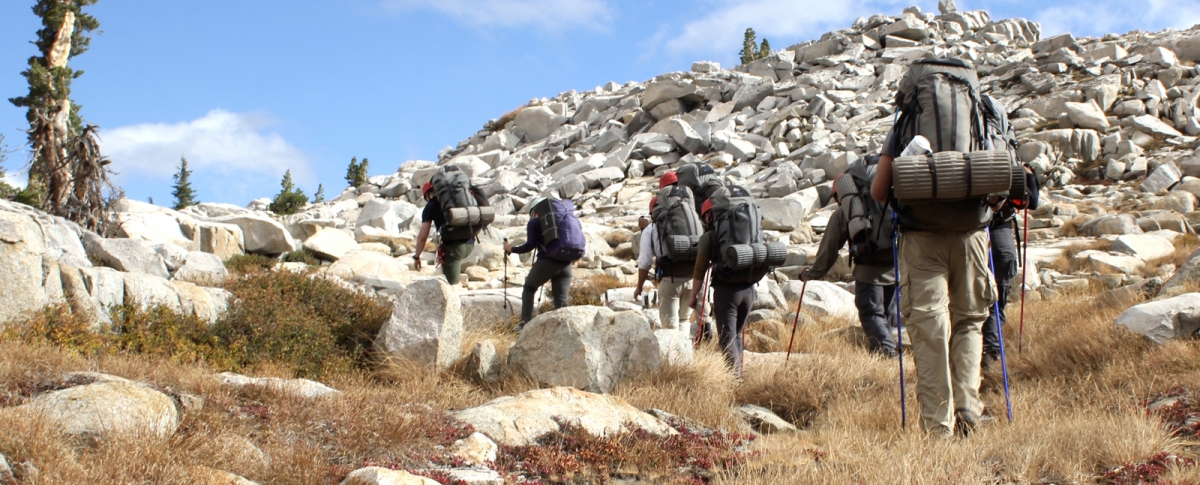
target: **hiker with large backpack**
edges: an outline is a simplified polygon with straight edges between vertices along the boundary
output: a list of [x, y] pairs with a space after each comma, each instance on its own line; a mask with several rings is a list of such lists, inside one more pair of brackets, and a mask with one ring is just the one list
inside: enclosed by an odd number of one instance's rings
[[419, 272], [422, 267], [421, 257], [432, 227], [438, 230], [441, 242], [437, 254], [437, 262], [442, 265], [444, 274], [449, 284], [454, 285], [459, 284], [462, 262], [472, 253], [478, 233], [496, 219], [494, 210], [476, 187], [471, 185], [470, 177], [456, 166], [450, 165], [441, 168], [421, 189], [427, 204], [422, 213], [422, 223], [416, 243], [414, 257], [414, 268]]
[[653, 266], [655, 279], [658, 283], [660, 301], [659, 312], [662, 327], [668, 329], [678, 329], [681, 322], [688, 322], [690, 315], [690, 307], [680, 304], [681, 297], [692, 292], [692, 270], [695, 266], [696, 246], [704, 228], [695, 209], [691, 190], [679, 184], [675, 172], [666, 172], [660, 177], [659, 191], [650, 204], [651, 222], [643, 230], [640, 241], [638, 259], [638, 281], [633, 295], [635, 300], [639, 298]]
[[[992, 219], [992, 211], [1013, 186], [1014, 160], [1005, 149], [997, 151], [986, 133], [985, 110], [974, 65], [958, 59], [923, 59], [913, 63], [898, 84], [896, 120], [883, 147], [871, 193], [875, 200], [895, 207], [899, 236], [898, 258], [901, 317], [908, 327], [918, 379], [918, 397], [922, 428], [934, 436], [969, 435], [983, 414], [983, 404], [979, 397], [982, 348], [982, 327], [997, 296], [995, 282], [989, 268], [987, 227]], [[918, 153], [904, 153], [910, 147], [927, 146]]]
[[799, 279], [807, 281], [824, 277], [837, 261], [840, 249], [848, 243], [855, 284], [855, 302], [862, 328], [868, 340], [870, 352], [890, 358], [896, 357], [895, 344], [888, 324], [895, 316], [893, 304], [895, 289], [895, 279], [893, 273], [892, 238], [895, 230], [883, 205], [870, 197], [870, 184], [874, 180], [878, 157], [868, 157], [850, 165], [845, 173], [838, 176], [833, 182], [833, 198], [840, 204], [829, 219], [813, 265], [802, 272]]
[[711, 270], [710, 285], [713, 290], [713, 312], [716, 323], [719, 343], [728, 363], [737, 376], [741, 377], [743, 345], [742, 336], [746, 320], [754, 304], [756, 293], [754, 286], [775, 267], [786, 262], [787, 246], [779, 242], [765, 243], [762, 220], [758, 204], [742, 186], [728, 185], [714, 191], [701, 208], [701, 217], [708, 229], [698, 240], [689, 307], [697, 308], [705, 276]]
[[[1028, 165], [1021, 165], [1025, 176], [1024, 190], [1020, 197], [1009, 198], [995, 211], [989, 227], [991, 235], [991, 253], [995, 268], [998, 303], [989, 315], [983, 326], [983, 348], [982, 367], [985, 371], [1001, 359], [1000, 332], [1006, 321], [1005, 307], [1008, 300], [1012, 282], [1020, 266], [1018, 262], [1020, 235], [1015, 221], [1018, 211], [1037, 209], [1039, 186], [1036, 176]], [[987, 131], [997, 149], [1002, 147], [1015, 155], [1018, 145], [1013, 127], [1009, 123], [1006, 111], [1002, 104], [985, 94], [983, 99], [987, 114]]]
[[572, 264], [584, 256], [586, 241], [580, 221], [576, 215], [573, 203], [569, 200], [549, 198], [541, 198], [530, 202], [530, 219], [527, 225], [527, 238], [524, 244], [514, 247], [508, 242], [503, 243], [506, 254], [523, 254], [538, 249], [537, 258], [526, 277], [523, 287], [521, 321], [518, 330], [532, 318], [535, 297], [538, 291], [547, 281], [551, 282], [553, 305], [557, 309], [567, 305], [572, 276]]

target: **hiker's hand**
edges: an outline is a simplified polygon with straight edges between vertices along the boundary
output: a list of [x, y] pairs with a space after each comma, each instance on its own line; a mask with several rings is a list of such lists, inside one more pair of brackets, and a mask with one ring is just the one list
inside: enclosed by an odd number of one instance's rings
[[645, 216], [639, 218], [638, 222], [639, 230], [643, 230], [648, 226], [650, 222]]
[[643, 287], [642, 286], [638, 286], [634, 291], [633, 296], [634, 301], [638, 300], [641, 295], [643, 291]]
[[504, 243], [504, 250], [506, 254], [511, 254], [513, 248], [512, 244], [506, 241]]
[[800, 273], [799, 278], [802, 281], [809, 281], [813, 279], [811, 268], [806, 268]]
[[420, 257], [420, 255], [415, 255], [414, 258], [414, 269], [417, 271], [421, 271], [422, 267], [422, 263]]
[[693, 293], [693, 294], [690, 299], [688, 306], [694, 310], [696, 310], [698, 305], [697, 300], [697, 294]]

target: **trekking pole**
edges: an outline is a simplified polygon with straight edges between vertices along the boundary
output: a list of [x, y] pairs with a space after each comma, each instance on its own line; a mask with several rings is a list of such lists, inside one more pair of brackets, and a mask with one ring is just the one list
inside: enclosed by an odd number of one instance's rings
[[697, 335], [695, 345], [696, 347], [700, 346], [706, 325], [705, 312], [706, 308], [708, 287], [711, 278], [712, 266], [710, 266], [705, 275], [701, 285], [701, 291], [699, 295], [701, 299], [700, 306], [697, 312]]
[[[502, 308], [510, 311], [510, 318], [515, 312], [509, 302], [507, 290], [509, 281], [507, 269], [508, 265], [509, 253], [505, 252], [503, 258], [504, 262], [503, 267], [504, 274], [503, 281], [503, 290], [504, 302]], [[506, 246], [508, 243], [508, 239], [504, 237], [503, 241]]]
[[805, 291], [806, 293], [807, 280], [805, 280], [802, 285], [802, 291], [800, 295], [796, 312], [796, 316], [794, 319], [793, 328], [789, 342], [785, 364], [790, 360], [790, 356], [793, 346], [795, 335], [797, 330], [799, 317], [803, 302]]
[[[906, 429], [907, 419], [905, 396], [905, 387], [903, 357], [903, 330], [901, 308], [901, 285], [900, 274], [898, 266], [898, 240], [899, 232], [894, 230], [893, 235], [893, 259], [895, 281], [894, 290], [894, 300], [896, 308], [897, 336], [897, 345], [896, 352], [899, 364], [899, 373], [900, 403], [902, 415], [902, 429]], [[893, 210], [893, 228], [895, 229], [898, 225], [898, 213]]]
[[1022, 266], [1021, 305], [1019, 331], [1018, 352], [1021, 353], [1023, 348], [1023, 334], [1025, 310], [1025, 297], [1027, 286], [1027, 267], [1028, 235], [1028, 207], [1024, 212], [1024, 224], [1022, 230], [1024, 234], [1022, 241], [1023, 250], [1022, 251]]
[[[993, 303], [993, 309], [997, 324], [997, 333], [999, 337], [1000, 353], [1000, 357], [1005, 397], [1007, 419], [1011, 423], [1013, 420], [1010, 394], [1008, 373], [1006, 363], [1004, 340], [1003, 331], [999, 324], [1000, 320], [1000, 312], [999, 299]], [[990, 226], [987, 233], [989, 241], [988, 256], [989, 267], [995, 277], [995, 268], [991, 248], [991, 230]]]

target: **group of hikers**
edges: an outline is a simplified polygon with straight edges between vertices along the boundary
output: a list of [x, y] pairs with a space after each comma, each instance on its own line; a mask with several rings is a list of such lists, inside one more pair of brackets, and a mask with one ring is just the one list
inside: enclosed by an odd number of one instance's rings
[[[1011, 281], [1018, 272], [1016, 213], [1037, 207], [1038, 181], [1029, 167], [1017, 162], [1015, 137], [1003, 105], [981, 92], [974, 66], [960, 59], [925, 59], [914, 62], [899, 82], [894, 123], [878, 155], [860, 158], [833, 180], [829, 198], [838, 205], [829, 218], [814, 263], [798, 275], [803, 282], [826, 277], [848, 244], [858, 316], [872, 353], [895, 359], [902, 351], [901, 330], [906, 324], [918, 378], [917, 394], [922, 428], [935, 436], [969, 435], [982, 417], [983, 405], [979, 396], [982, 370], [999, 360], [1005, 377], [1002, 328]], [[746, 188], [724, 180], [706, 163], [689, 163], [660, 175], [657, 192], [649, 204], [650, 218], [642, 218], [634, 298], [639, 300], [649, 279], [658, 283], [660, 325], [673, 330], [689, 324], [695, 310], [695, 338], [715, 335], [731, 370], [741, 377], [744, 326], [755, 301], [755, 284], [787, 260], [787, 245], [766, 240], [758, 204]], [[567, 306], [573, 263], [584, 256], [585, 238], [571, 201], [548, 197], [530, 201], [526, 242], [516, 247], [504, 240], [505, 254], [539, 251], [523, 285], [520, 326], [532, 319], [535, 294], [549, 281], [555, 309]], [[442, 236], [437, 258], [450, 284], [458, 283], [462, 260], [471, 253], [477, 232], [494, 219], [494, 212], [466, 174], [448, 165], [422, 187], [426, 204], [414, 258], [417, 270], [432, 224]]]

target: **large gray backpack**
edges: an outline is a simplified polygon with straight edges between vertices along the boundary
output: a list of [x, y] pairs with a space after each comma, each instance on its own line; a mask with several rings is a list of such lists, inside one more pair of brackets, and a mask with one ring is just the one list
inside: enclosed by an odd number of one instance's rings
[[657, 195], [657, 202], [651, 216], [656, 228], [660, 245], [660, 260], [656, 261], [659, 271], [665, 276], [688, 276], [696, 258], [699, 238], [703, 233], [703, 227], [695, 207], [695, 202], [692, 192], [688, 187], [677, 184], [660, 189]]
[[721, 179], [715, 175], [715, 171], [708, 163], [686, 163], [675, 171], [679, 185], [689, 188], [693, 195], [696, 213], [700, 212], [703, 203], [709, 199], [713, 192], [724, 186]]
[[716, 251], [713, 258], [716, 262], [712, 273], [714, 281], [719, 284], [755, 284], [773, 268], [786, 262], [787, 246], [780, 242], [765, 243], [760, 210], [758, 204], [745, 188], [735, 185], [725, 185], [714, 191], [709, 199], [712, 203], [714, 243], [713, 247]]
[[903, 147], [919, 135], [929, 142], [932, 153], [896, 158], [893, 162], [893, 188], [899, 207], [901, 225], [905, 228], [933, 232], [964, 232], [984, 228], [990, 221], [992, 213], [985, 199], [991, 195], [1006, 195], [1013, 181], [1013, 163], [1007, 152], [997, 152], [987, 132], [984, 108], [977, 75], [971, 63], [957, 59], [924, 59], [915, 62], [900, 80], [895, 100], [899, 112], [893, 131], [898, 147]]
[[852, 163], [843, 175], [835, 179], [835, 187], [840, 207], [847, 221], [847, 234], [850, 245], [850, 258], [856, 264], [866, 264], [891, 265], [893, 261], [893, 241], [894, 227], [883, 205], [871, 198], [870, 189], [876, 173], [878, 157], [868, 157]]
[[487, 206], [487, 202], [471, 185], [470, 177], [456, 166], [451, 165], [443, 167], [435, 173], [431, 181], [435, 196], [441, 207], [445, 220], [440, 230], [441, 240], [452, 242], [470, 240], [476, 238], [479, 232], [496, 219], [494, 209]]

